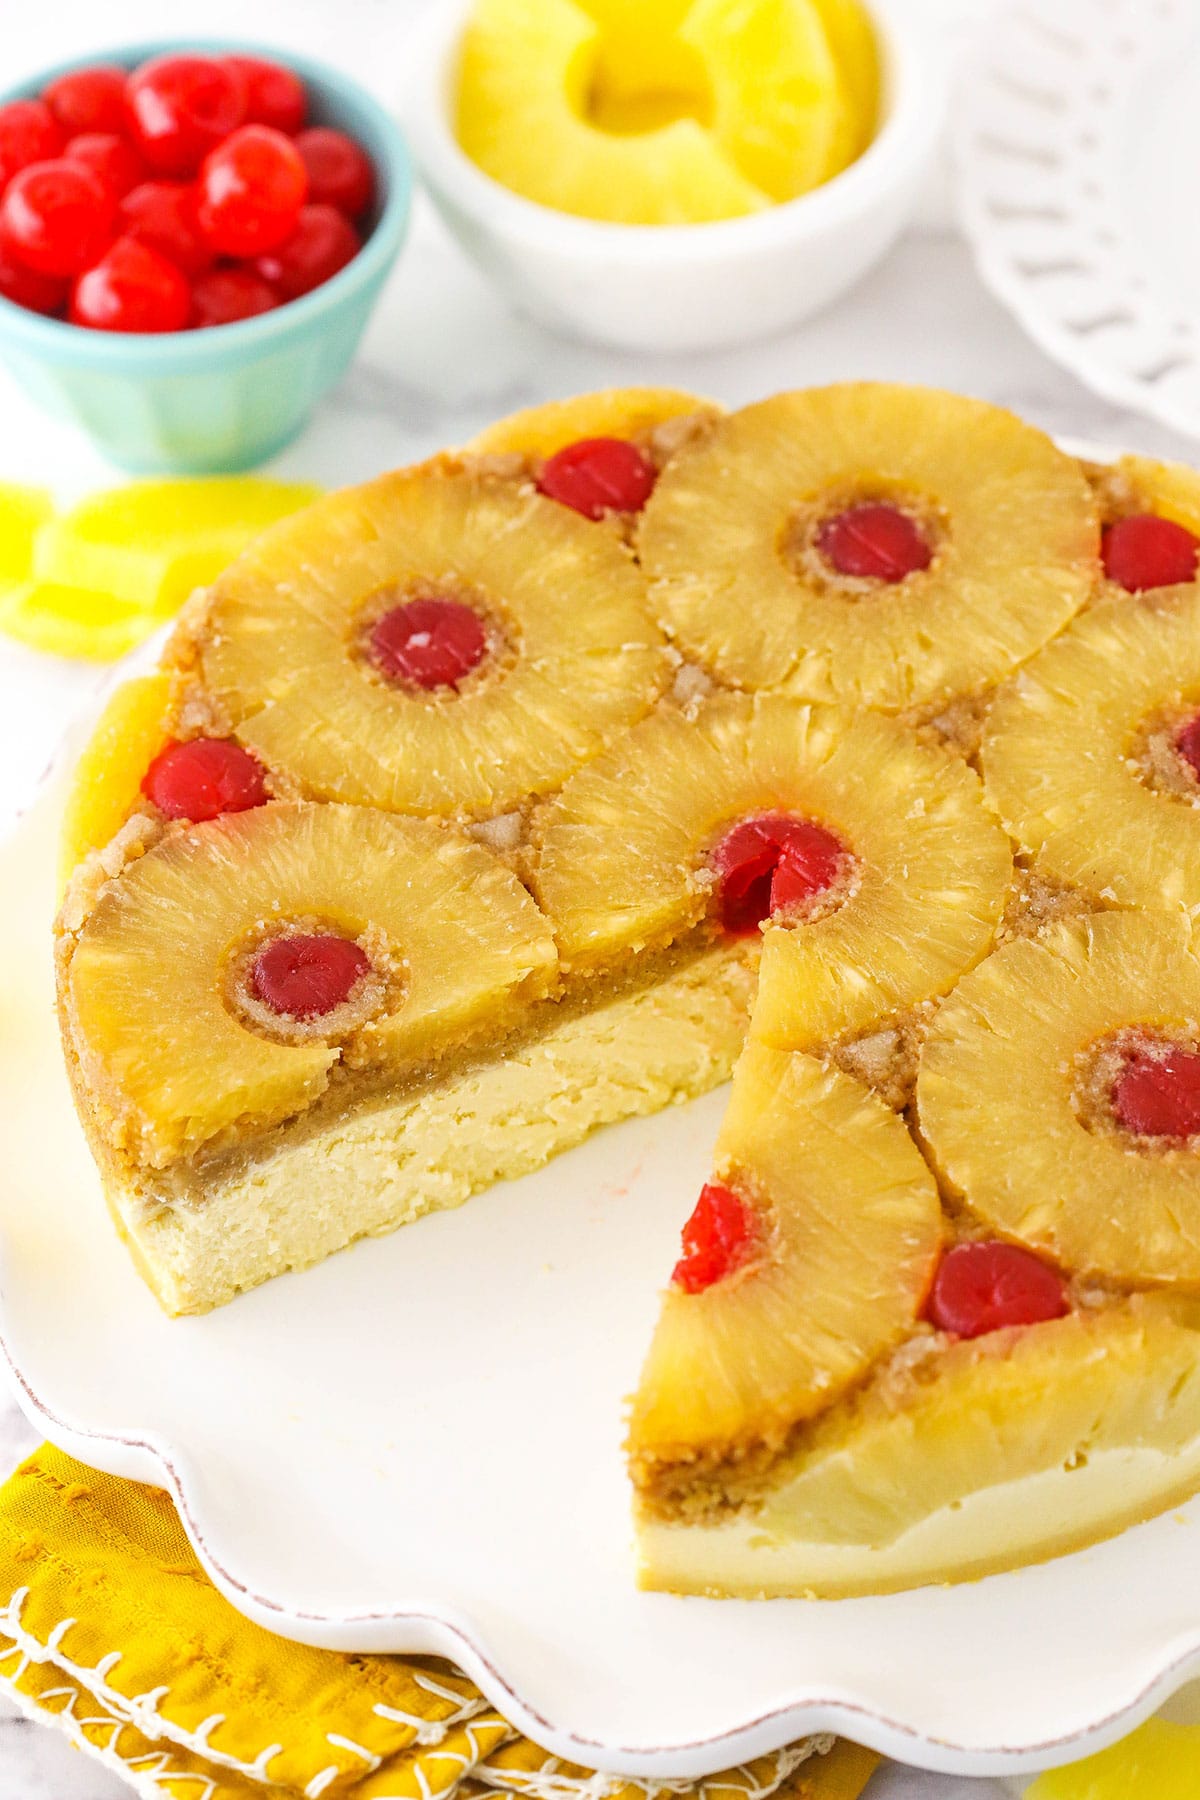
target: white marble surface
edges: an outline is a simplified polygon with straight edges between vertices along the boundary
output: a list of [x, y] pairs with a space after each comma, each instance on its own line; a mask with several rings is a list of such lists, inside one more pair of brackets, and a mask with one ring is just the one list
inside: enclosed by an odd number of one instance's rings
[[[707, 358], [623, 357], [558, 340], [507, 312], [421, 206], [410, 241], [354, 369], [305, 434], [276, 464], [278, 471], [339, 485], [461, 439], [501, 412], [557, 394], [626, 381], [658, 381], [688, 386], [736, 404], [786, 386], [851, 377], [901, 378], [962, 389], [1008, 405], [1051, 430], [1168, 455], [1194, 456], [1196, 448], [1093, 397], [1038, 352], [984, 291], [950, 219], [943, 170], [932, 184], [921, 218], [884, 264], [847, 300], [786, 338]], [[252, 30], [255, 37], [322, 53], [356, 71], [383, 93], [403, 62], [405, 30], [417, 0], [259, 0], [249, 21], [243, 0], [174, 0], [169, 29], [209, 36]], [[103, 676], [91, 667], [51, 662], [0, 642], [0, 821], [28, 797], [73, 711]], [[60, 0], [38, 7], [0, 0], [4, 34], [3, 81], [78, 51], [164, 31], [162, 0]], [[0, 1712], [0, 1800], [117, 1800], [125, 1786], [72, 1751], [49, 1731]], [[47, 482], [64, 498], [114, 479], [82, 441], [37, 414], [0, 374], [0, 476]], [[998, 1783], [956, 1781], [890, 1768], [872, 1782], [869, 1800], [999, 1800], [1008, 1790]], [[12, 1403], [0, 1398], [0, 1475], [35, 1441]], [[958, 31], [976, 8], [976, 0], [919, 0], [933, 29]]]

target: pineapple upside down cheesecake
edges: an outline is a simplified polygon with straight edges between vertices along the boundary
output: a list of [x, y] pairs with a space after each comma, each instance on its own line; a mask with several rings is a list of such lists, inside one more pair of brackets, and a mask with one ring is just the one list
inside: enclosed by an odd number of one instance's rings
[[189, 1313], [537, 1166], [598, 1127], [734, 1081], [712, 1173], [689, 1219], [631, 1409], [628, 1450], [644, 1582], [676, 1591], [744, 1595], [877, 1592], [999, 1570], [1092, 1542], [1200, 1488], [1200, 581], [1200, 476], [1135, 458], [1090, 468], [999, 408], [927, 390], [857, 383], [779, 396], [733, 413], [666, 389], [615, 390], [514, 415], [463, 449], [326, 498], [272, 528], [189, 607], [156, 672], [119, 688], [81, 762], [68, 809], [57, 942], [62, 1033], [74, 1091], [118, 1228], [165, 1309]]

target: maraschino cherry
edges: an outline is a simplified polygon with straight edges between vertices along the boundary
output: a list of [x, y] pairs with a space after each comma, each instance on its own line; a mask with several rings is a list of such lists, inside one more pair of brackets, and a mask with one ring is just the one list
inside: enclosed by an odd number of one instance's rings
[[682, 1255], [672, 1274], [672, 1283], [689, 1294], [698, 1293], [725, 1278], [749, 1260], [760, 1237], [760, 1222], [754, 1208], [731, 1188], [718, 1184], [705, 1184], [695, 1207], [682, 1232]]
[[932, 550], [916, 521], [905, 511], [887, 502], [869, 502], [855, 505], [823, 521], [816, 534], [816, 547], [838, 572], [851, 577], [873, 579], [892, 584], [928, 567], [932, 559]]
[[374, 665], [389, 678], [425, 689], [457, 686], [482, 660], [488, 647], [485, 626], [477, 613], [468, 605], [448, 598], [432, 597], [409, 601], [386, 612], [372, 628], [367, 651]]
[[144, 795], [170, 819], [201, 823], [226, 813], [246, 810], [264, 804], [269, 797], [263, 767], [255, 757], [232, 739], [200, 738], [169, 743], [151, 764], [141, 784]]
[[185, 278], [176, 266], [158, 252], [130, 237], [119, 237], [109, 247], [101, 258], [79, 276], [72, 289], [69, 314], [72, 323], [93, 329], [129, 333], [168, 333], [180, 330], [187, 324], [192, 301]]
[[279, 1015], [306, 1022], [331, 1012], [348, 1000], [356, 984], [370, 971], [371, 963], [359, 945], [334, 933], [289, 935], [269, 940], [257, 953], [250, 964], [249, 985], [255, 997]]
[[845, 847], [834, 834], [814, 821], [772, 813], [740, 822], [719, 841], [712, 853], [712, 864], [719, 877], [720, 917], [725, 930], [735, 935], [749, 934], [774, 913], [803, 904], [834, 885], [844, 865]]
[[126, 129], [126, 71], [116, 65], [94, 64], [72, 70], [58, 77], [45, 88], [42, 98], [66, 135], [73, 138], [81, 134], [123, 134]]
[[1175, 748], [1180, 757], [1188, 764], [1194, 774], [1200, 779], [1200, 713], [1179, 729], [1175, 738]]
[[293, 141], [307, 171], [309, 198], [315, 203], [332, 205], [352, 220], [360, 219], [370, 205], [374, 191], [374, 170], [363, 148], [346, 134], [330, 127], [312, 127], [298, 133]]
[[1175, 1045], [1159, 1056], [1140, 1051], [1127, 1061], [1112, 1090], [1112, 1108], [1119, 1123], [1133, 1135], [1183, 1140], [1200, 1133], [1200, 1053]]
[[1179, 523], [1151, 514], [1136, 514], [1118, 520], [1107, 527], [1103, 534], [1102, 554], [1105, 571], [1109, 579], [1131, 592], [1190, 582], [1195, 578], [1200, 540]]
[[163, 175], [188, 178], [195, 174], [205, 156], [240, 126], [246, 117], [246, 91], [240, 76], [227, 62], [201, 55], [169, 54], [148, 61], [131, 74], [126, 87], [127, 116], [133, 138], [146, 163]]
[[654, 466], [635, 444], [615, 437], [592, 437], [569, 444], [550, 457], [543, 466], [537, 484], [541, 493], [595, 521], [610, 513], [640, 512], [649, 498], [658, 476]]
[[940, 1330], [968, 1339], [1007, 1327], [1024, 1326], [1062, 1317], [1069, 1311], [1069, 1301], [1061, 1275], [1025, 1248], [999, 1240], [958, 1243], [945, 1254], [937, 1270], [927, 1307], [927, 1317]]

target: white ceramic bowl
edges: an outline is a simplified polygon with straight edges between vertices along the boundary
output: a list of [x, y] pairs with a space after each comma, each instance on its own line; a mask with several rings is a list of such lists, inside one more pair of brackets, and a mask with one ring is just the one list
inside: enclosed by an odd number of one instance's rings
[[876, 138], [855, 164], [810, 194], [751, 216], [700, 225], [631, 226], [581, 219], [521, 198], [486, 175], [457, 145], [451, 123], [457, 49], [471, 0], [436, 0], [407, 41], [408, 67], [400, 105], [412, 148], [437, 206], [462, 245], [521, 311], [571, 336], [632, 350], [680, 351], [725, 347], [781, 331], [823, 307], [854, 283], [889, 248], [911, 215], [927, 163], [944, 121], [945, 69], [904, 0], [869, 0], [884, 62], [883, 119]]

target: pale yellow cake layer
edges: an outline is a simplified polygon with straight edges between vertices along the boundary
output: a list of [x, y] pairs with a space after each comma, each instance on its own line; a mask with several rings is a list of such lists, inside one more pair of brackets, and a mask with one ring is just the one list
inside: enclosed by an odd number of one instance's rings
[[161, 1304], [172, 1314], [203, 1312], [282, 1272], [311, 1265], [362, 1236], [385, 1234], [433, 1210], [454, 1207], [490, 1184], [531, 1172], [599, 1127], [693, 1097], [726, 1080], [745, 1036], [753, 976], [740, 949], [719, 944], [702, 952], [652, 985], [552, 1020], [537, 1037], [487, 1054], [420, 1088], [317, 1125], [304, 1121], [268, 1152], [205, 1172], [202, 1197], [171, 1205], [153, 1204], [132, 1184], [110, 1180], [107, 1194], [118, 1225]]
[[1177, 1453], [1128, 1448], [1100, 1454], [1071, 1469], [1060, 1467], [980, 1490], [931, 1514], [889, 1544], [841, 1544], [767, 1535], [758, 1519], [742, 1515], [723, 1525], [679, 1525], [643, 1520], [638, 1527], [639, 1585], [682, 1594], [759, 1598], [786, 1596], [830, 1599], [889, 1592], [974, 1579], [1081, 1549], [1185, 1502], [1200, 1483], [1200, 1440], [1199, 1436]]
[[783, 1462], [761, 1500], [736, 1514], [691, 1523], [640, 1516], [641, 1581], [647, 1586], [711, 1594], [841, 1596], [968, 1579], [1081, 1548], [1184, 1500], [1200, 1481], [1200, 1333], [1195, 1302], [1155, 1293], [1115, 1301], [1099, 1309], [937, 1348], [925, 1372], [886, 1367], [862, 1395], [829, 1412]]

